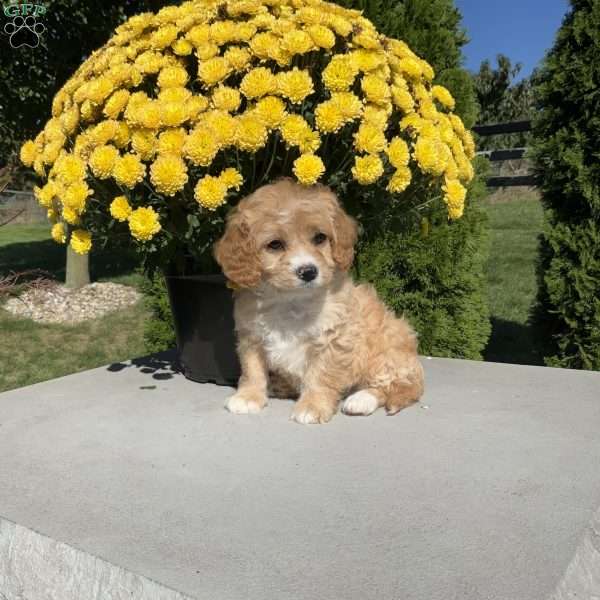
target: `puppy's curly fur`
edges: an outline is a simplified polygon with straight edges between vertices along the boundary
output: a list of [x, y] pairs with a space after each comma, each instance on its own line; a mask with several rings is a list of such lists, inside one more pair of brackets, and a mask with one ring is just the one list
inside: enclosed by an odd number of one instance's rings
[[234, 413], [256, 413], [266, 405], [268, 396], [298, 397], [291, 418], [300, 423], [325, 423], [333, 417], [341, 400], [345, 397], [342, 409], [346, 414], [367, 415], [383, 405], [390, 415], [417, 401], [423, 393], [423, 369], [418, 359], [416, 335], [406, 321], [398, 318], [379, 300], [373, 287], [367, 284], [355, 285], [348, 274], [353, 259], [357, 233], [356, 222], [343, 211], [334, 193], [325, 186], [302, 187], [288, 178], [263, 187], [244, 199], [230, 213], [224, 235], [215, 245], [215, 257], [225, 274], [239, 289], [235, 292], [235, 319], [242, 374], [237, 391], [227, 402], [227, 408]]

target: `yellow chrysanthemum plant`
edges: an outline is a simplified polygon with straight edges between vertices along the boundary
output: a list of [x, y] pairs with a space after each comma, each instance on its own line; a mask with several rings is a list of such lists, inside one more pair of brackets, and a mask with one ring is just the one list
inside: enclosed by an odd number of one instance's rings
[[367, 221], [388, 212], [419, 214], [426, 198], [444, 201], [450, 220], [462, 216], [468, 182], [473, 178], [474, 139], [453, 110], [455, 102], [448, 89], [434, 84], [434, 70], [403, 42], [380, 35], [363, 14], [320, 0], [193, 0], [158, 12], [136, 15], [119, 27], [112, 38], [83, 64], [56, 95], [52, 104], [52, 116], [38, 136], [22, 145], [21, 161], [34, 169], [42, 181], [35, 191], [38, 201], [47, 208], [54, 239], [84, 254], [96, 243], [133, 242], [145, 256], [150, 267], [162, 266], [185, 255], [201, 259], [221, 234], [225, 214], [239, 199], [268, 182], [284, 176], [295, 178], [301, 185], [326, 184], [334, 188], [351, 213]]

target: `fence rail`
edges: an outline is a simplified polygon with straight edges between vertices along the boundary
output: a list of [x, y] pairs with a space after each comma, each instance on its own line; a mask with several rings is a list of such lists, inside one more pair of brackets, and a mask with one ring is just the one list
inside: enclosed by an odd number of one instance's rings
[[[472, 128], [473, 132], [483, 137], [496, 135], [527, 132], [531, 130], [531, 120], [522, 120], [513, 122], [484, 125], [477, 125]], [[536, 186], [536, 180], [535, 176], [531, 174], [526, 175], [510, 176], [493, 176], [488, 178], [486, 182], [488, 187], [532, 186]], [[527, 148], [512, 148], [477, 152], [477, 155], [484, 156], [493, 162], [498, 162], [507, 160], [522, 159], [525, 155]]]

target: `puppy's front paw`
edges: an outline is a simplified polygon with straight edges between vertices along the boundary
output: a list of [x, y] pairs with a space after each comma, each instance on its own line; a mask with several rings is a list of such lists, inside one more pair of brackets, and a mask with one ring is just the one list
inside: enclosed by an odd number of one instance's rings
[[327, 407], [318, 405], [314, 403], [298, 401], [293, 410], [290, 419], [301, 424], [320, 424], [329, 422], [333, 415], [333, 411]]
[[225, 407], [231, 412], [235, 414], [255, 414], [261, 411], [267, 404], [267, 400], [265, 396], [258, 393], [247, 391], [238, 391], [226, 401]]

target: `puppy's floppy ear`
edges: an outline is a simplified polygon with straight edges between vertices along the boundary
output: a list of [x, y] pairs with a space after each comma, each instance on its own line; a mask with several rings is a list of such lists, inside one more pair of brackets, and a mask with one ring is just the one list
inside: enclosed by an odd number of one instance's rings
[[354, 257], [354, 247], [356, 243], [358, 235], [358, 229], [356, 221], [344, 211], [334, 196], [334, 233], [332, 243], [333, 246], [332, 251], [333, 259], [341, 270], [346, 271], [351, 267]]
[[233, 283], [244, 288], [251, 288], [257, 286], [262, 276], [258, 254], [254, 240], [249, 227], [239, 209], [235, 207], [229, 215], [224, 235], [214, 246], [214, 256], [227, 278]]

